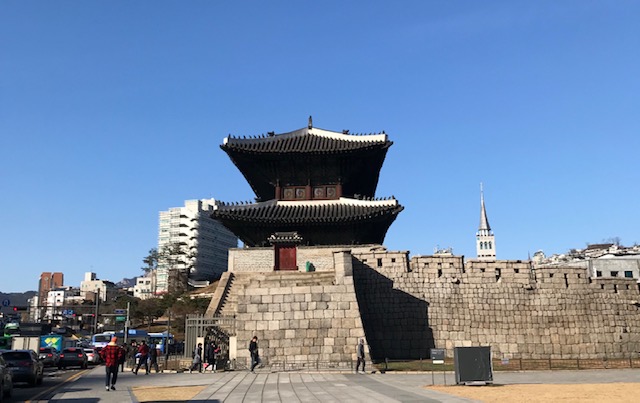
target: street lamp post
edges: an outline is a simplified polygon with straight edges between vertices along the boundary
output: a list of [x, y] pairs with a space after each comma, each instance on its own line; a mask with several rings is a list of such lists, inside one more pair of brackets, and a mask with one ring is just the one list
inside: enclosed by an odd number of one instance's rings
[[124, 326], [124, 334], [123, 336], [125, 346], [127, 343], [127, 338], [129, 325], [130, 315], [130, 303], [128, 300], [127, 305], [127, 307], [126, 318]]
[[97, 330], [98, 324], [99, 308], [100, 292], [100, 288], [98, 288], [96, 293], [95, 296], [95, 308], [94, 327], [94, 334], [98, 334], [98, 328]]

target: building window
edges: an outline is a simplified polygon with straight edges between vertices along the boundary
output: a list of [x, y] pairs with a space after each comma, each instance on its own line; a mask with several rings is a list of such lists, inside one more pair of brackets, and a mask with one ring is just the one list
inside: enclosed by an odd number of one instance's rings
[[382, 267], [382, 260], [383, 259], [379, 258], [377, 260], [377, 265], [378, 267]]
[[602, 272], [600, 271], [596, 271], [596, 277], [602, 277]]
[[611, 277], [618, 277], [618, 271], [611, 271], [610, 274]]
[[625, 278], [633, 278], [633, 274], [632, 271], [625, 271], [624, 274]]

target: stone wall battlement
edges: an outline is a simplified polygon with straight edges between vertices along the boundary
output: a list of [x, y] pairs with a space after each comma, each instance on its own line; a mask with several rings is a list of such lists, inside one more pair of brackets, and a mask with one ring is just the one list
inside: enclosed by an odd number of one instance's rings
[[[451, 355], [454, 346], [491, 345], [496, 356], [508, 358], [576, 358], [627, 357], [640, 351], [640, 311], [637, 307], [640, 295], [635, 279], [591, 279], [584, 268], [541, 268], [533, 270], [529, 261], [465, 261], [461, 256], [421, 256], [408, 259], [406, 253], [389, 252], [386, 256], [380, 253], [353, 253], [354, 279], [366, 333], [373, 353], [379, 358], [426, 358], [430, 347], [443, 347]], [[406, 318], [416, 324], [412, 330], [407, 328]], [[411, 339], [411, 345], [397, 343], [403, 339]]]

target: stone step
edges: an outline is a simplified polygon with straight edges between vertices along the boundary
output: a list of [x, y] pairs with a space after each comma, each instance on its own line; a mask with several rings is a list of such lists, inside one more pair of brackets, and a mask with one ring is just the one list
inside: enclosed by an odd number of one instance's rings
[[251, 279], [251, 285], [263, 287], [292, 286], [328, 285], [333, 283], [335, 279], [335, 274], [332, 270], [331, 272], [325, 272], [303, 273], [296, 272], [290, 273], [279, 273], [271, 274], [271, 273], [255, 277]]
[[238, 290], [248, 287], [255, 288], [285, 287], [302, 286], [325, 285], [333, 284], [335, 277], [335, 272], [331, 271], [323, 272], [302, 272], [294, 271], [292, 272], [250, 273], [234, 273], [231, 279], [228, 292], [224, 300], [221, 305], [220, 315], [227, 316], [234, 316], [237, 312]]

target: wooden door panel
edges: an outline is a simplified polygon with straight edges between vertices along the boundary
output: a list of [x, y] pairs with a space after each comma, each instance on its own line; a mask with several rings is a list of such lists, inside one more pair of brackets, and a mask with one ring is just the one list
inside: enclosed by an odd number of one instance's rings
[[297, 270], [296, 246], [292, 245], [280, 245], [276, 246], [275, 255], [276, 259], [275, 266], [276, 270]]

